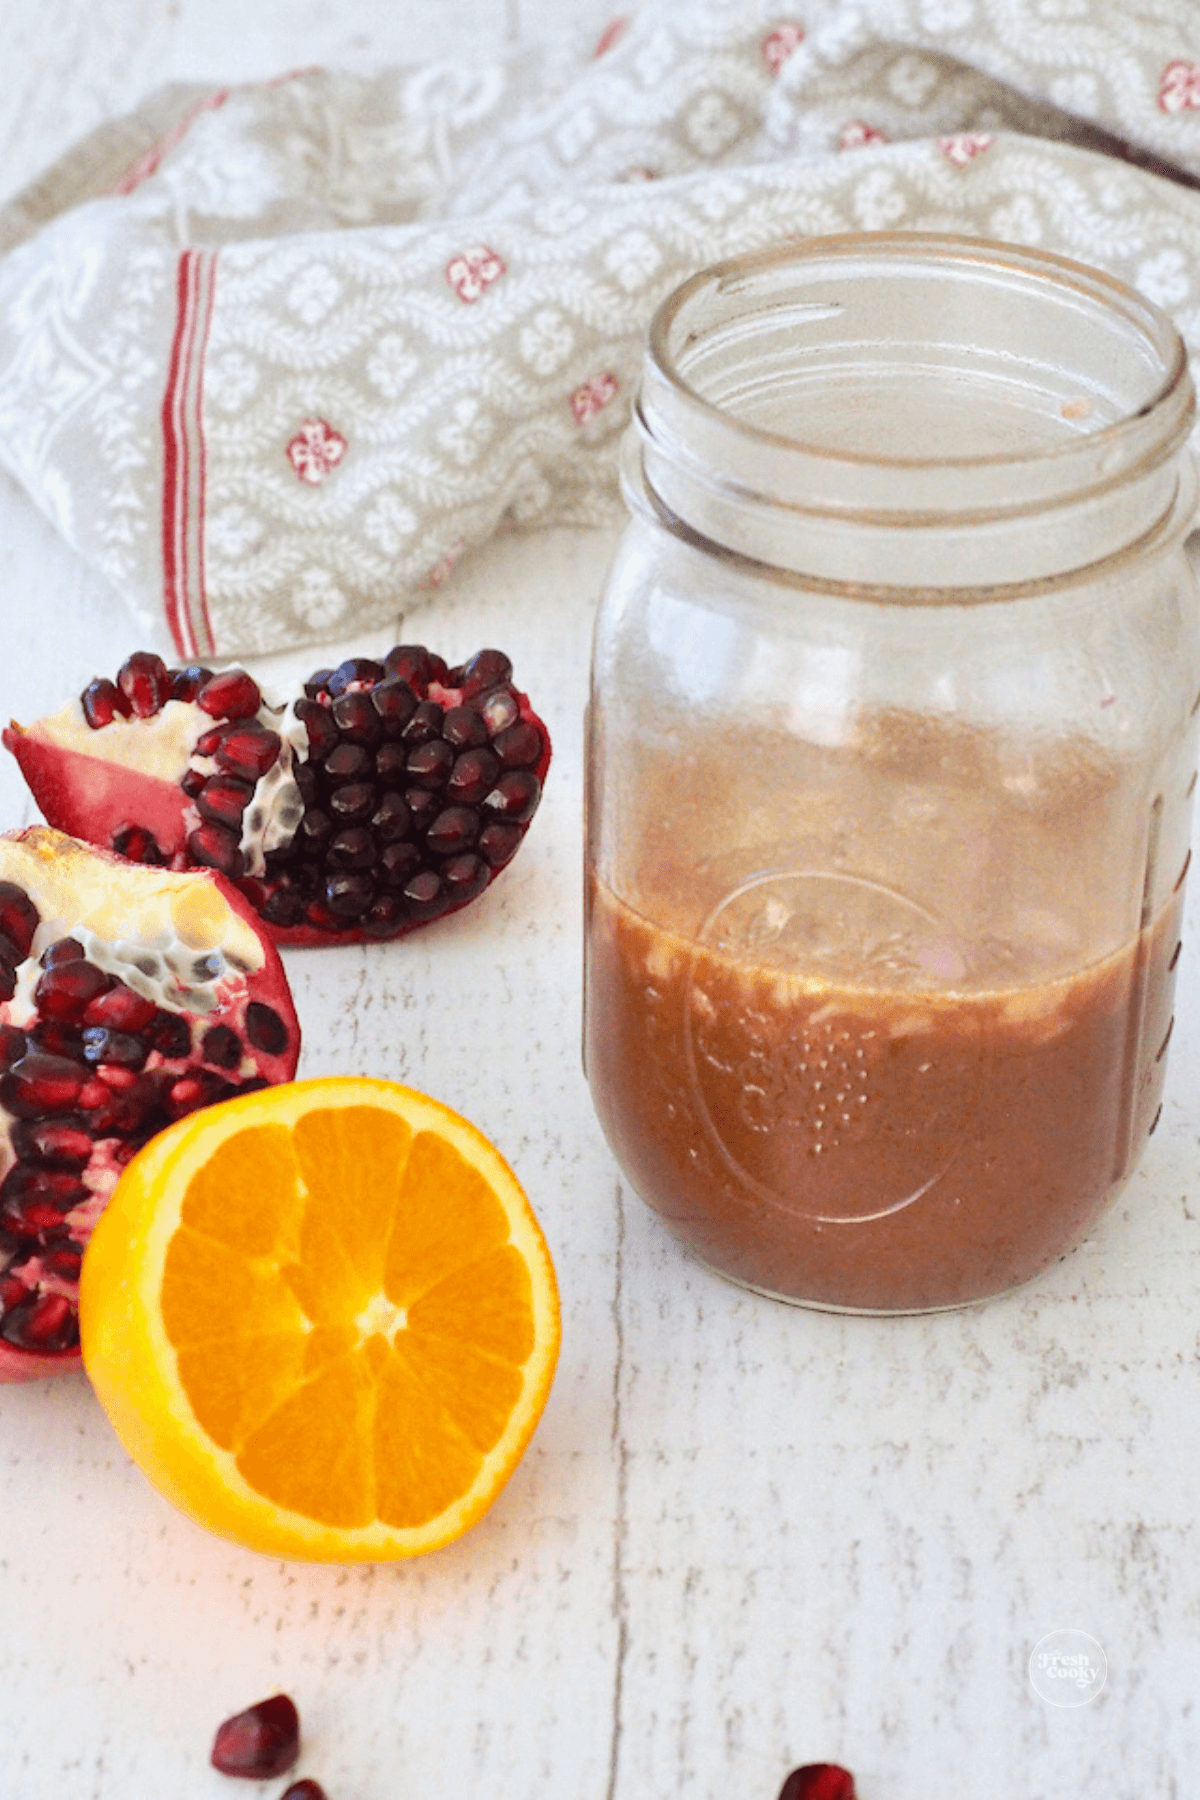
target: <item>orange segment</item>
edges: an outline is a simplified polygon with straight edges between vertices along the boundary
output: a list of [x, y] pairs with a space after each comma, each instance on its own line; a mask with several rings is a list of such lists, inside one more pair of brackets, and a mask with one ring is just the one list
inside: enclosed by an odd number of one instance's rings
[[214, 1530], [272, 1554], [351, 1560], [413, 1555], [454, 1539], [484, 1512], [513, 1470], [545, 1404], [557, 1353], [560, 1319], [553, 1270], [540, 1229], [511, 1171], [485, 1139], [460, 1116], [409, 1089], [363, 1078], [334, 1078], [270, 1088], [194, 1115], [156, 1138], [127, 1168], [89, 1246], [80, 1289], [84, 1360], [100, 1398], [129, 1452], [166, 1494]]

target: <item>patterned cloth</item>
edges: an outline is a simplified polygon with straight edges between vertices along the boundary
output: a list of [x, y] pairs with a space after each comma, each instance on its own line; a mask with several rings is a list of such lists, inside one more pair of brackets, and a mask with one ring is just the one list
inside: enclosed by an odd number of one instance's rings
[[831, 0], [681, 0], [658, 0], [583, 50], [560, 46], [489, 65], [449, 62], [359, 78], [319, 69], [229, 91], [172, 88], [88, 139], [0, 215], [0, 456], [70, 541], [187, 655], [264, 651], [386, 620], [502, 525], [597, 521], [614, 517], [616, 446], [638, 378], [646, 325], [657, 302], [696, 267], [791, 237], [884, 228], [956, 231], [1045, 246], [1108, 269], [1169, 309], [1194, 351], [1200, 350], [1200, 8], [1189, 0]]

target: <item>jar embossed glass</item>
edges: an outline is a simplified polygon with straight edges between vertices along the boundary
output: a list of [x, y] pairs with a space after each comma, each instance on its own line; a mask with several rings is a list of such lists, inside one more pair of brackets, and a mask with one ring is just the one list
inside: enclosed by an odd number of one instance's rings
[[902, 1313], [978, 1302], [1034, 1277], [1080, 1243], [1132, 1172], [1160, 1108], [1195, 774], [1200, 648], [1195, 582], [1182, 545], [1196, 506], [1188, 437], [1196, 407], [1182, 342], [1163, 312], [1109, 277], [1037, 251], [935, 235], [882, 234], [812, 241], [702, 271], [657, 313], [623, 475], [631, 516], [597, 618], [589, 715], [585, 1063], [599, 1117], [627, 1179], [699, 1258], [738, 1282], [791, 1301], [844, 1310]]

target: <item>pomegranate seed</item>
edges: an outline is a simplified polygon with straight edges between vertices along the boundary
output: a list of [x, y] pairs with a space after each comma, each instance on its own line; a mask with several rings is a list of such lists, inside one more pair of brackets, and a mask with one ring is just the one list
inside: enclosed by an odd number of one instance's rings
[[456, 760], [452, 746], [439, 737], [415, 748], [408, 755], [406, 768], [409, 779], [421, 787], [438, 788], [445, 784]]
[[446, 809], [438, 814], [426, 832], [426, 844], [431, 852], [441, 855], [452, 855], [471, 849], [479, 835], [480, 821], [478, 814], [468, 806], [455, 806]]
[[252, 785], [228, 776], [216, 776], [207, 781], [196, 797], [198, 809], [202, 816], [241, 834], [242, 815], [254, 792]]
[[326, 856], [327, 865], [330, 869], [339, 870], [369, 869], [379, 860], [379, 849], [370, 831], [362, 826], [350, 826], [338, 832], [330, 842]]
[[405, 777], [408, 756], [411, 747], [402, 741], [392, 740], [386, 742], [377, 750], [374, 761], [374, 772], [386, 787], [402, 783]]
[[226, 719], [249, 718], [257, 713], [262, 703], [261, 692], [251, 676], [241, 669], [233, 669], [214, 676], [199, 689], [196, 695], [196, 704], [212, 717]]
[[188, 836], [188, 854], [191, 862], [216, 869], [227, 876], [236, 877], [244, 872], [244, 859], [238, 839], [225, 827], [208, 820]]
[[262, 916], [267, 923], [283, 928], [299, 925], [303, 916], [303, 906], [298, 896], [291, 889], [280, 886], [271, 893], [261, 908]]
[[338, 920], [359, 919], [370, 905], [375, 895], [375, 883], [366, 872], [346, 871], [330, 873], [324, 885], [324, 899], [327, 906]]
[[16, 946], [22, 959], [29, 956], [34, 934], [40, 921], [38, 910], [23, 889], [10, 881], [0, 881], [0, 933]]
[[442, 708], [433, 701], [424, 700], [419, 703], [402, 732], [403, 741], [412, 748], [441, 738], [444, 715]]
[[140, 1036], [103, 1027], [86, 1027], [83, 1032], [83, 1057], [90, 1065], [116, 1065], [124, 1069], [138, 1070], [145, 1062], [150, 1047]]
[[363, 921], [363, 929], [372, 937], [382, 939], [394, 935], [407, 920], [407, 910], [404, 902], [396, 893], [385, 893], [375, 897]]
[[334, 783], [361, 781], [373, 771], [374, 761], [368, 749], [361, 745], [341, 742], [325, 759], [324, 771], [328, 780]]
[[137, 1072], [114, 1062], [98, 1067], [96, 1071], [97, 1079], [111, 1092], [124, 1092], [136, 1088], [138, 1081]]
[[488, 748], [474, 748], [463, 752], [455, 761], [446, 784], [446, 797], [462, 806], [472, 807], [478, 805], [494, 786], [501, 772], [500, 759]]
[[472, 704], [479, 710], [490, 735], [494, 736], [516, 723], [520, 717], [519, 704], [513, 691], [506, 687], [498, 687], [474, 698]]
[[407, 881], [415, 875], [421, 864], [420, 853], [411, 842], [397, 842], [386, 846], [381, 854], [379, 872], [389, 888], [402, 889]]
[[519, 769], [532, 768], [540, 758], [542, 750], [542, 735], [529, 720], [520, 720], [516, 723], [498, 732], [492, 740], [492, 748], [504, 769]]
[[93, 1139], [79, 1124], [68, 1120], [40, 1120], [15, 1120], [11, 1130], [12, 1148], [19, 1159], [74, 1171], [83, 1169], [91, 1158]]
[[382, 721], [369, 692], [356, 690], [340, 694], [332, 703], [331, 714], [344, 740], [370, 747], [378, 744], [383, 734]]
[[440, 871], [447, 895], [452, 904], [462, 904], [476, 897], [487, 885], [489, 878], [489, 868], [485, 861], [473, 852], [451, 857], [442, 867]]
[[39, 1019], [34, 1022], [30, 1032], [30, 1043], [34, 1048], [78, 1062], [83, 1060], [83, 1036], [79, 1027], [65, 1022], [51, 1019]]
[[302, 1778], [289, 1786], [281, 1796], [281, 1800], [327, 1800], [324, 1789], [313, 1778]]
[[392, 678], [380, 682], [370, 692], [371, 701], [382, 722], [384, 737], [398, 737], [415, 712], [417, 705], [417, 700], [410, 686], [403, 680]]
[[335, 830], [334, 820], [327, 811], [318, 807], [307, 811], [302, 820], [295, 841], [300, 849], [318, 850], [326, 844]]
[[241, 1043], [236, 1033], [226, 1025], [214, 1025], [203, 1034], [200, 1045], [203, 1061], [228, 1070], [235, 1068], [240, 1064], [242, 1053]]
[[117, 675], [117, 688], [128, 699], [133, 715], [138, 718], [146, 718], [158, 713], [170, 695], [171, 677], [162, 658], [152, 653], [136, 652], [125, 661]]
[[409, 787], [404, 790], [404, 798], [412, 819], [412, 829], [418, 834], [424, 834], [442, 808], [442, 801], [440, 796], [434, 789], [422, 787]]
[[39, 1196], [11, 1198], [0, 1203], [0, 1226], [14, 1236], [25, 1240], [40, 1239], [48, 1241], [69, 1236], [69, 1227], [64, 1223], [62, 1213], [51, 1201]]
[[387, 674], [404, 680], [415, 690], [425, 691], [433, 676], [434, 662], [428, 650], [420, 645], [394, 646], [385, 656], [384, 665]]
[[74, 1307], [66, 1297], [58, 1294], [45, 1294], [31, 1304], [25, 1304], [6, 1312], [0, 1323], [0, 1334], [17, 1347], [43, 1353], [73, 1349], [79, 1340], [78, 1323]]
[[340, 733], [329, 709], [310, 699], [297, 701], [294, 708], [295, 717], [304, 725], [311, 759], [319, 762], [331, 751], [335, 749], [340, 741]]
[[30, 1201], [42, 1202], [55, 1208], [59, 1214], [67, 1212], [87, 1198], [90, 1191], [79, 1179], [77, 1171], [49, 1168], [33, 1164], [17, 1163], [9, 1171], [0, 1187], [0, 1198], [7, 1204], [20, 1206]]
[[317, 929], [332, 932], [342, 929], [345, 921], [332, 911], [323, 899], [314, 898], [305, 905], [304, 912], [305, 922]]
[[34, 1001], [44, 1018], [74, 1024], [80, 1023], [90, 1003], [99, 995], [105, 993], [114, 986], [114, 977], [85, 959], [53, 964], [40, 978], [34, 992]]
[[150, 866], [163, 866], [168, 860], [151, 834], [142, 827], [131, 824], [120, 827], [112, 836], [112, 848], [127, 860]]
[[448, 709], [444, 717], [441, 735], [457, 749], [466, 749], [482, 746], [488, 742], [488, 730], [479, 712], [465, 706]]
[[507, 822], [523, 824], [532, 818], [540, 799], [541, 786], [536, 776], [529, 771], [514, 770], [504, 773], [482, 803], [495, 816]]
[[205, 786], [209, 778], [204, 771], [190, 766], [181, 778], [179, 784], [184, 793], [190, 798], [195, 799]]
[[826, 1764], [804, 1765], [792, 1771], [783, 1784], [777, 1800], [857, 1800], [853, 1776], [841, 1766]]
[[20, 1028], [6, 1024], [0, 1024], [0, 1070], [8, 1068], [26, 1053], [27, 1043], [26, 1035]]
[[299, 1717], [293, 1701], [287, 1695], [277, 1694], [225, 1720], [216, 1731], [211, 1753], [211, 1764], [226, 1775], [264, 1779], [282, 1774], [292, 1767], [299, 1753]]
[[446, 908], [448, 902], [440, 876], [434, 870], [420, 870], [404, 885], [402, 892], [410, 908], [411, 916], [424, 921], [435, 917]]
[[507, 655], [496, 649], [483, 649], [471, 657], [463, 667], [462, 679], [459, 685], [464, 698], [483, 692], [509, 680], [512, 674], [512, 664]]
[[330, 795], [329, 807], [337, 825], [362, 823], [374, 813], [379, 800], [379, 791], [372, 782], [350, 782], [336, 788]]
[[307, 679], [304, 685], [305, 695], [310, 699], [317, 699], [328, 691], [328, 681], [334, 672], [332, 668], [325, 667], [317, 670]]
[[213, 676], [213, 671], [201, 665], [194, 664], [172, 672], [170, 697], [183, 702], [192, 702], [200, 690]]
[[6, 1275], [0, 1278], [0, 1308], [8, 1310], [26, 1298], [30, 1291], [17, 1275]]
[[512, 858], [520, 844], [524, 834], [521, 827], [496, 821], [487, 824], [481, 833], [476, 848], [484, 857], [492, 869], [503, 868]]
[[0, 1001], [6, 1001], [12, 998], [16, 988], [16, 972], [18, 964], [15, 953], [10, 945], [0, 940]]
[[350, 658], [339, 665], [329, 676], [326, 685], [328, 694], [334, 698], [344, 694], [353, 683], [376, 683], [382, 679], [385, 673], [384, 666], [375, 660], [363, 658]]
[[83, 1247], [71, 1240], [65, 1242], [48, 1249], [41, 1259], [43, 1274], [49, 1274], [65, 1281], [77, 1281], [81, 1271]]
[[82, 1016], [84, 1026], [102, 1026], [122, 1031], [138, 1033], [144, 1030], [156, 1016], [157, 1008], [154, 1002], [118, 980], [114, 986], [91, 1001]]
[[248, 1041], [254, 1047], [268, 1054], [281, 1054], [286, 1047], [288, 1040], [286, 1027], [281, 1017], [274, 1009], [262, 1002], [252, 1001], [247, 1007], [245, 1018], [245, 1028]]
[[86, 722], [91, 729], [96, 730], [108, 725], [118, 716], [128, 719], [133, 711], [130, 701], [113, 682], [102, 678], [91, 681], [81, 694], [80, 701]]
[[224, 737], [226, 728], [224, 725], [210, 728], [197, 739], [193, 748], [193, 754], [202, 757], [214, 756]]
[[153, 1028], [149, 1034], [149, 1045], [164, 1057], [170, 1059], [182, 1059], [190, 1054], [192, 1046], [192, 1035], [188, 1019], [182, 1014], [162, 1010], [158, 1012]]
[[310, 761], [300, 761], [293, 764], [293, 777], [300, 791], [305, 806], [316, 804], [320, 793], [320, 784], [315, 766]]
[[278, 758], [281, 747], [281, 740], [278, 734], [252, 721], [225, 732], [215, 753], [218, 767], [226, 772], [255, 782], [272, 767]]
[[68, 937], [56, 941], [43, 952], [40, 960], [42, 968], [50, 968], [66, 962], [83, 960], [85, 956], [83, 946], [75, 939]]
[[0, 1081], [0, 1102], [17, 1117], [28, 1118], [46, 1113], [55, 1114], [71, 1111], [87, 1078], [85, 1069], [78, 1063], [56, 1055], [30, 1050], [10, 1068]]
[[401, 839], [408, 834], [411, 824], [411, 815], [402, 795], [393, 791], [384, 792], [377, 809], [370, 820], [371, 828], [380, 844], [386, 844]]

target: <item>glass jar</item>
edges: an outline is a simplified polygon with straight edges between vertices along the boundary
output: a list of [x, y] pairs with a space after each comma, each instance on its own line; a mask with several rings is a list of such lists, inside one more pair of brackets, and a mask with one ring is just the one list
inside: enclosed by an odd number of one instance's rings
[[1079, 1244], [1128, 1178], [1157, 1120], [1171, 1023], [1200, 701], [1196, 587], [1182, 544], [1195, 510], [1195, 476], [1186, 443], [1196, 405], [1182, 342], [1165, 313], [1108, 276], [1041, 252], [939, 235], [880, 234], [811, 241], [720, 265], [685, 282], [657, 312], [622, 475], [632, 516], [597, 616], [589, 729], [585, 1065], [600, 1120], [627, 1179], [703, 1262], [757, 1291], [822, 1308], [888, 1313], [962, 1306], [1027, 1282]]

